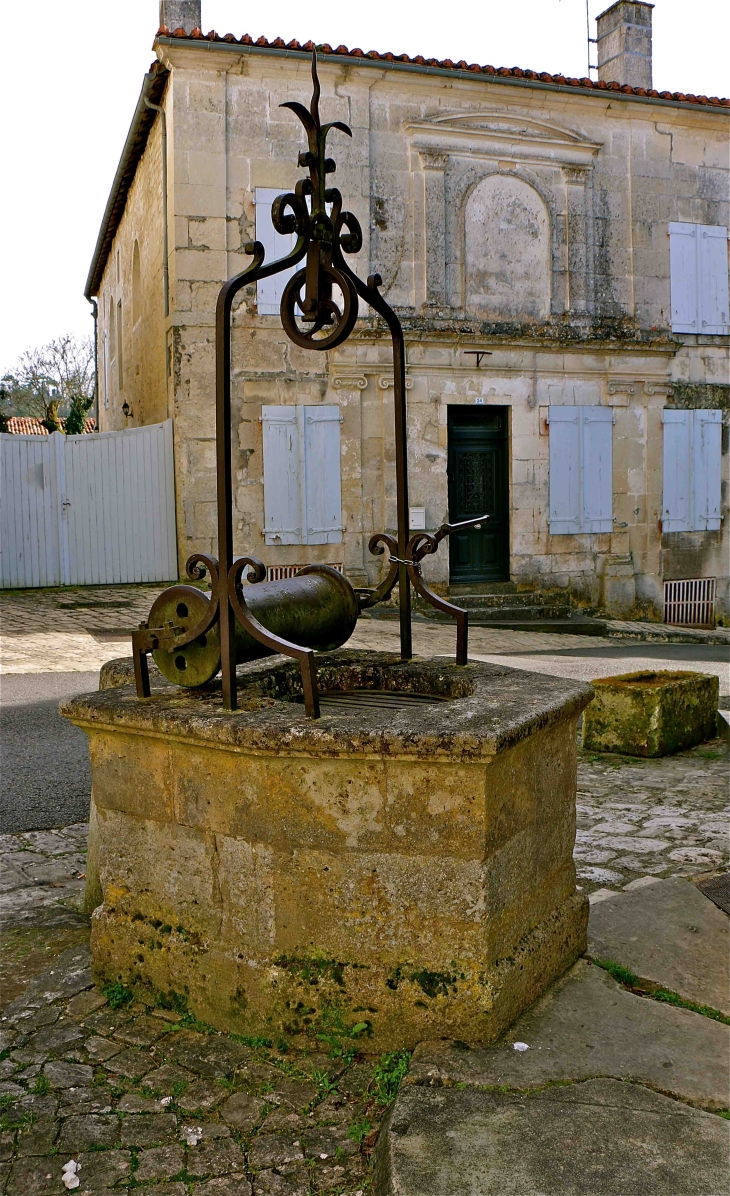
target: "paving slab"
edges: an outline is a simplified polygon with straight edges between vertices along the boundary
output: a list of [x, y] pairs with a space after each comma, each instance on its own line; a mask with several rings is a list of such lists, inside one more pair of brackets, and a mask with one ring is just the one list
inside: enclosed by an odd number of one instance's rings
[[[528, 1089], [550, 1083], [605, 1077], [640, 1082], [690, 1104], [710, 1109], [726, 1109], [730, 1104], [730, 1027], [693, 1012], [633, 995], [614, 981], [609, 974], [581, 959], [553, 988], [512, 1026], [506, 1038], [497, 1044], [472, 1050], [444, 1039], [420, 1044], [414, 1053], [406, 1085], [445, 1086], [462, 1083], [473, 1086]], [[528, 1051], [515, 1050], [514, 1042], [528, 1043]]]
[[730, 1178], [728, 1147], [730, 1124], [716, 1115], [693, 1109], [639, 1086], [608, 1079], [598, 1079], [526, 1094], [449, 1090], [412, 1087], [402, 1092], [378, 1141], [374, 1191], [379, 1196], [535, 1196], [725, 1196]]
[[730, 918], [724, 913], [690, 881], [683, 878], [671, 878], [639, 889], [614, 895], [591, 907], [588, 934], [588, 953], [593, 959], [611, 960], [633, 971], [637, 976], [678, 993], [685, 999], [712, 1007], [730, 1016]]

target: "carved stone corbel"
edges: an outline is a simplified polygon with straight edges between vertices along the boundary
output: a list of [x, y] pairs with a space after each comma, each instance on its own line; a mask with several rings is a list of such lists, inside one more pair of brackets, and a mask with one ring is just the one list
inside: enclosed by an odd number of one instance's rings
[[332, 385], [335, 390], [364, 390], [368, 384], [368, 378], [362, 374], [336, 374], [332, 380]]
[[[378, 380], [378, 385], [382, 390], [386, 390], [394, 385], [394, 379], [390, 376], [381, 376]], [[411, 390], [413, 386], [413, 379], [407, 376], [405, 383], [406, 390]]]
[[669, 397], [673, 394], [673, 387], [671, 383], [653, 379], [608, 379], [608, 395], [613, 398], [618, 395], [626, 396], [625, 400], [618, 400], [611, 405], [628, 405], [629, 399], [641, 393], [645, 396], [650, 397], [656, 394], [663, 394]]
[[589, 168], [580, 166], [568, 166], [564, 165], [562, 168], [563, 176], [566, 183], [576, 185], [584, 186], [587, 180]]
[[635, 396], [637, 392], [637, 388], [641, 386], [641, 381], [638, 382], [632, 379], [608, 379], [608, 387], [609, 401], [611, 406], [628, 406], [630, 399]]

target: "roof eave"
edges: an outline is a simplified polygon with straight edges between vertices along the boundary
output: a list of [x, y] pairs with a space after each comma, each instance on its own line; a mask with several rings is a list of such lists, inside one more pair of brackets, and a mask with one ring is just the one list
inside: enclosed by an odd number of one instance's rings
[[89, 301], [98, 294], [113, 240], [122, 218], [129, 188], [138, 164], [144, 152], [157, 113], [147, 107], [146, 100], [159, 104], [164, 93], [170, 72], [161, 67], [146, 74], [112, 185], [102, 220], [85, 286], [84, 294]]
[[[730, 99], [681, 99], [664, 95], [637, 95], [637, 89], [624, 88], [618, 83], [583, 86], [578, 81], [561, 83], [488, 68], [468, 69], [452, 66], [402, 61], [391, 56], [348, 54], [318, 50], [318, 61], [322, 63], [331, 62], [336, 64], [471, 80], [479, 79], [491, 82], [571, 94], [575, 94], [700, 111], [721, 111], [727, 113]], [[298, 60], [311, 61], [311, 50], [302, 46], [298, 49], [289, 46], [261, 45], [195, 33], [190, 35], [158, 33], [154, 45], [188, 48], [205, 51], [226, 51], [246, 55], [260, 55]]]

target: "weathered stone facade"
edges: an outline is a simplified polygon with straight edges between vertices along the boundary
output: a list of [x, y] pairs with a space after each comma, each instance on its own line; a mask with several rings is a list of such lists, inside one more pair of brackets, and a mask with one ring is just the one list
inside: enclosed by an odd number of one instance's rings
[[[384, 292], [402, 316], [407, 339], [412, 506], [425, 506], [428, 528], [447, 518], [448, 407], [479, 404], [504, 408], [509, 430], [509, 576], [518, 586], [567, 593], [578, 605], [661, 618], [662, 580], [716, 575], [719, 616], [729, 617], [727, 520], [720, 531], [662, 533], [662, 409], [668, 406], [721, 407], [730, 420], [730, 337], [671, 333], [669, 222], [730, 226], [730, 125], [728, 109], [507, 77], [329, 55], [320, 63], [323, 120], [346, 120], [354, 136], [330, 135], [330, 151], [337, 160], [336, 184], [363, 227], [363, 251], [352, 264], [361, 276], [380, 272]], [[109, 302], [131, 305], [134, 241], [139, 241], [145, 317], [124, 327], [125, 386], [102, 391], [101, 429], [125, 426], [120, 406], [127, 396], [133, 424], [174, 417], [180, 563], [193, 551], [214, 549], [216, 522], [214, 451], [214, 320], [216, 295], [223, 281], [250, 263], [243, 246], [255, 237], [255, 188], [291, 189], [301, 173], [302, 126], [280, 103], [309, 100], [311, 80], [308, 55], [229, 42], [160, 35], [155, 43], [159, 61], [169, 72], [163, 101], [168, 129], [170, 317], [162, 318], [160, 124], [157, 120], [137, 169], [99, 286], [100, 336], [108, 335]], [[367, 554], [370, 534], [395, 525], [391, 369], [388, 336], [367, 312], [347, 345], [329, 353], [311, 354], [289, 343], [276, 316], [258, 315], [254, 290], [244, 293], [234, 317], [234, 410], [236, 549], [260, 554], [269, 565], [341, 561], [355, 585], [378, 579], [382, 561]], [[340, 404], [342, 417], [342, 543], [301, 547], [264, 545], [261, 404]], [[549, 407], [552, 403], [613, 407], [613, 530], [572, 535], [549, 533]], [[426, 565], [433, 581], [449, 585], [447, 553]], [[729, 509], [727, 431], [724, 427], [722, 504]]]
[[[102, 432], [158, 422], [168, 418], [165, 340], [167, 334], [162, 291], [163, 254], [163, 209], [161, 175], [161, 127], [158, 121], [151, 128], [143, 156], [127, 194], [123, 220], [107, 260], [103, 283], [98, 299], [99, 424]], [[122, 409], [125, 401], [132, 413], [126, 420]]]

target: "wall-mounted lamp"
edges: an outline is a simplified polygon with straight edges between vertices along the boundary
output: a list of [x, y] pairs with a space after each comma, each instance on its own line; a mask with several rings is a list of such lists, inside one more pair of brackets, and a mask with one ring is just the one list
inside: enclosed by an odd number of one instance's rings
[[133, 411], [130, 407], [126, 399], [122, 406], [122, 412], [124, 416], [125, 420], [133, 416]]

